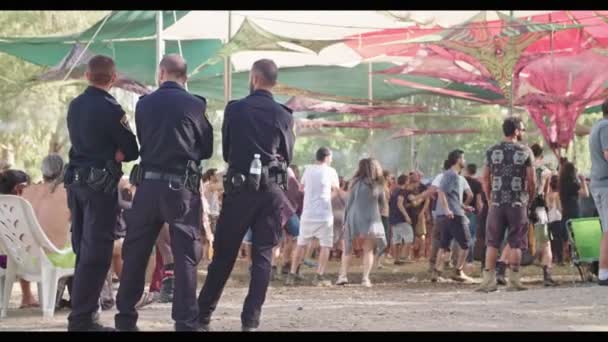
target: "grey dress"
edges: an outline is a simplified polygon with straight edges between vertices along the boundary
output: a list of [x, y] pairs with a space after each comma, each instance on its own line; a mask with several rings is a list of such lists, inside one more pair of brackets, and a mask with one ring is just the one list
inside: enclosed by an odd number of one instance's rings
[[344, 238], [346, 251], [350, 254], [352, 251], [352, 244], [355, 239], [362, 237], [376, 237], [376, 250], [378, 254], [386, 248], [386, 238], [384, 229], [381, 218], [381, 208], [387, 205], [383, 186], [377, 185], [371, 185], [363, 181], [354, 180], [346, 205], [345, 218], [345, 234]]

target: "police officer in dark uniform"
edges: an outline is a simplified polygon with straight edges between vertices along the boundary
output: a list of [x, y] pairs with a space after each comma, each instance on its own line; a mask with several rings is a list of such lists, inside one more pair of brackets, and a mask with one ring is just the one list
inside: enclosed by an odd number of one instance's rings
[[[250, 75], [250, 84], [251, 94], [244, 99], [229, 102], [225, 110], [222, 130], [223, 138], [223, 158], [230, 165], [224, 179], [224, 195], [222, 209], [217, 223], [214, 244], [214, 256], [209, 268], [205, 283], [198, 300], [200, 316], [201, 330], [208, 330], [211, 316], [217, 305], [226, 282], [233, 268], [243, 238], [248, 228], [252, 228], [252, 268], [249, 292], [245, 300], [241, 317], [242, 331], [253, 331], [258, 327], [262, 308], [270, 278], [272, 249], [278, 243], [281, 226], [280, 217], [285, 195], [282, 190], [286, 187], [287, 167], [291, 161], [295, 136], [293, 129], [294, 122], [290, 109], [274, 101], [271, 90], [276, 83], [278, 71], [274, 61], [263, 59], [254, 63]], [[259, 154], [263, 166], [259, 185], [250, 173], [254, 154]]]
[[72, 247], [76, 255], [76, 261], [71, 298], [72, 310], [68, 318], [68, 331], [114, 330], [101, 326], [98, 322], [97, 316], [100, 293], [111, 263], [114, 240], [114, 228], [118, 206], [117, 185], [122, 175], [120, 162], [138, 159], [138, 149], [135, 136], [130, 129], [124, 111], [112, 95], [108, 93], [116, 78], [115, 64], [111, 58], [99, 55], [92, 58], [88, 64], [86, 75], [90, 85], [85, 91], [70, 103], [67, 118], [68, 130], [72, 146], [69, 152], [69, 162], [65, 177], [65, 183], [72, 222], [71, 231]]
[[131, 180], [137, 187], [132, 207], [125, 215], [127, 231], [123, 247], [123, 269], [117, 297], [117, 308], [119, 312], [115, 317], [116, 328], [120, 330], [137, 330], [136, 324], [138, 316], [135, 306], [143, 294], [146, 266], [162, 226], [165, 222], [169, 223], [174, 264], [175, 286], [172, 311], [176, 331], [192, 331], [198, 329], [198, 308], [196, 302], [197, 268], [201, 255], [202, 204], [200, 190], [200, 164], [202, 160], [211, 158], [213, 149], [213, 134], [211, 125], [206, 116], [206, 100], [202, 97], [192, 95], [183, 88], [187, 78], [187, 63], [180, 55], [165, 55], [160, 64], [159, 81], [160, 87], [154, 92], [141, 98], [137, 104], [135, 114], [137, 135], [141, 146], [141, 164], [133, 169]]

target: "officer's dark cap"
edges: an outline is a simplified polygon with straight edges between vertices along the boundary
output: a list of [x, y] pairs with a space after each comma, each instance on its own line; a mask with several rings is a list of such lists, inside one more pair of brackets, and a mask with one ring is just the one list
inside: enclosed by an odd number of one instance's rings
[[89, 74], [89, 81], [94, 84], [99, 85], [107, 85], [111, 80], [116, 71], [115, 63], [112, 58], [104, 55], [96, 55], [90, 59], [87, 66], [87, 70]]
[[322, 147], [318, 149], [316, 153], [316, 160], [321, 162], [324, 161], [327, 156], [331, 155], [331, 151], [326, 147]]
[[160, 63], [160, 67], [166, 71], [170, 75], [177, 78], [183, 78], [187, 77], [187, 65], [186, 61], [183, 57], [178, 54], [168, 54], [163, 57]]
[[252, 72], [253, 72], [260, 76], [264, 79], [266, 85], [271, 86], [275, 85], [277, 80], [278, 74], [278, 69], [276, 65], [273, 60], [267, 59], [260, 59], [253, 64], [252, 68]]

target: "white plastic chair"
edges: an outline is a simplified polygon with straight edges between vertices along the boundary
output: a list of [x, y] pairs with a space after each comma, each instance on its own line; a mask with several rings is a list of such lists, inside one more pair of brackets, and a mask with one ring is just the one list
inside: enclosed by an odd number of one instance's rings
[[0, 247], [8, 256], [0, 314], [0, 318], [6, 317], [8, 307], [14, 282], [19, 278], [38, 283], [38, 293], [44, 318], [50, 318], [54, 316], [57, 288], [59, 279], [74, 274], [74, 268], [59, 268], [53, 265], [47, 256], [46, 252], [61, 254], [68, 254], [70, 250], [59, 250], [46, 236], [36, 218], [35, 213], [30, 203], [21, 197], [10, 195], [0, 195]]

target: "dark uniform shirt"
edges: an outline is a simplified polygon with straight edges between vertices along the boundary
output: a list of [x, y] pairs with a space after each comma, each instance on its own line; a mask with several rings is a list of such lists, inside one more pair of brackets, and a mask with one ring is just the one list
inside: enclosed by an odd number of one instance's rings
[[255, 154], [260, 154], [262, 165], [267, 165], [272, 161], [277, 159], [277, 153], [289, 164], [292, 160], [293, 148], [295, 137], [293, 130], [294, 123], [291, 109], [274, 101], [272, 94], [264, 90], [257, 90], [248, 96], [240, 100], [230, 102], [226, 107], [222, 129], [223, 157], [231, 168], [245, 175], [249, 173], [250, 166]]
[[211, 157], [213, 150], [213, 135], [212, 126], [205, 115], [206, 107], [206, 101], [203, 97], [192, 95], [176, 82], [166, 81], [153, 93], [141, 97], [137, 104], [135, 116], [137, 135], [141, 148], [141, 163], [144, 169], [163, 171], [174, 171], [181, 172], [190, 159], [197, 162]]
[[90, 86], [70, 103], [67, 116], [67, 122], [70, 139], [72, 146], [69, 152], [70, 166], [103, 168], [108, 160], [115, 160], [115, 152], [119, 149], [125, 154], [125, 161], [131, 161], [138, 158], [138, 148], [136, 140], [126, 121], [125, 112], [112, 95], [97, 87]]

